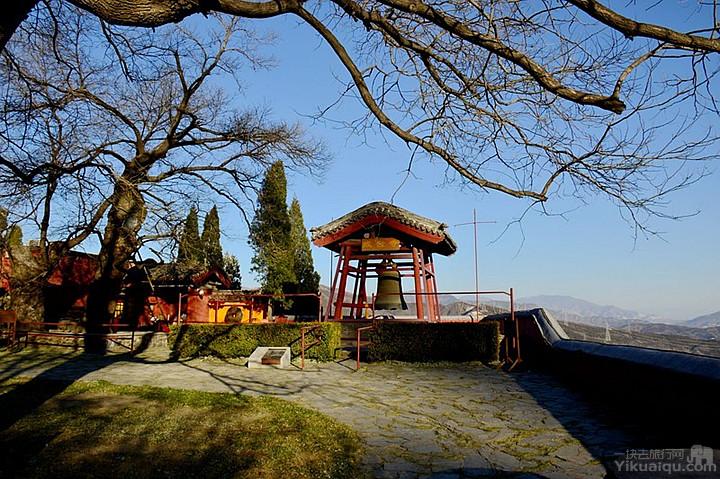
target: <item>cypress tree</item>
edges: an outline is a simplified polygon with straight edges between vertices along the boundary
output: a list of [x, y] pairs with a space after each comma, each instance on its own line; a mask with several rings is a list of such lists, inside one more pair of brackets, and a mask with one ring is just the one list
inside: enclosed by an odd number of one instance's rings
[[252, 260], [252, 270], [259, 275], [264, 293], [275, 294], [292, 291], [297, 281], [295, 276], [293, 250], [290, 235], [291, 229], [286, 200], [287, 194], [287, 184], [282, 161], [275, 161], [267, 171], [258, 198], [258, 203], [255, 216], [250, 227], [249, 243], [253, 247], [255, 254]]
[[291, 227], [291, 242], [293, 247], [294, 265], [294, 269], [298, 284], [298, 292], [303, 293], [317, 293], [319, 286], [319, 275], [315, 270], [309, 241], [299, 201], [295, 197], [290, 205], [289, 215]]
[[198, 227], [198, 215], [197, 208], [193, 206], [187, 216], [179, 242], [178, 256], [177, 257], [178, 261], [202, 261], [202, 251]]
[[8, 211], [4, 208], [0, 207], [0, 240], [4, 240], [5, 233], [8, 226], [7, 218], [8, 214]]
[[7, 220], [8, 216], [8, 212], [5, 208], [0, 208], [0, 250], [7, 248], [12, 249], [23, 245], [23, 233], [21, 227], [18, 225], [9, 225]]
[[17, 225], [12, 225], [7, 235], [7, 248], [13, 249], [19, 247], [23, 245], [23, 233], [21, 227]]
[[8, 211], [0, 206], [0, 254], [2, 254], [7, 247], [7, 243], [8, 223], [7, 221]]
[[222, 269], [224, 265], [222, 249], [220, 242], [220, 224], [218, 212], [215, 205], [206, 216], [204, 221], [201, 239], [201, 244], [204, 263], [209, 268], [215, 267]]

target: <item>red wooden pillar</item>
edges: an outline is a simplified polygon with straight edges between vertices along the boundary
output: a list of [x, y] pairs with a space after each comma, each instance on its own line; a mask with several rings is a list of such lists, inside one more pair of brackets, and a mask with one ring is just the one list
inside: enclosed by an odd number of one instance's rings
[[351, 250], [350, 246], [345, 246], [341, 251], [341, 257], [338, 264], [342, 263], [342, 268], [340, 272], [339, 286], [338, 287], [337, 296], [333, 318], [337, 320], [342, 318], [343, 305], [347, 283], [347, 279], [349, 271], [351, 255]]
[[350, 318], [354, 318], [356, 314], [356, 308], [358, 296], [359, 280], [359, 269], [351, 266], [350, 265], [348, 274], [353, 273], [352, 276], [354, 278], [353, 287], [353, 292], [351, 300], [352, 305], [349, 310], [349, 314]]
[[440, 304], [439, 300], [437, 283], [436, 274], [433, 260], [431, 252], [428, 256], [428, 268], [431, 274], [430, 280], [430, 286], [433, 292], [432, 297], [434, 302], [435, 302], [437, 314], [437, 320], [440, 321]]
[[337, 290], [337, 282], [338, 284], [341, 268], [341, 264], [345, 248], [341, 246], [341, 251], [338, 260], [329, 295], [327, 307], [325, 313], [325, 320], [328, 320], [333, 305], [333, 301]]
[[428, 273], [427, 264], [425, 260], [425, 252], [422, 250], [418, 250], [418, 255], [420, 262], [420, 280], [425, 290], [425, 300], [427, 305], [428, 317], [428, 321], [435, 321], [435, 303], [432, 297], [432, 290], [430, 280], [430, 276]]
[[424, 319], [423, 293], [423, 283], [421, 280], [421, 269], [419, 252], [417, 248], [413, 247], [412, 249], [413, 265], [416, 302], [417, 310], [417, 319], [421, 320]]
[[364, 306], [367, 301], [366, 285], [367, 263], [367, 259], [359, 260], [356, 281], [356, 286], [358, 290], [357, 298], [353, 300], [355, 304], [353, 317], [357, 319], [362, 318], [364, 314]]
[[421, 250], [420, 253], [421, 256], [422, 272], [427, 301], [428, 311], [428, 319], [431, 321], [435, 321], [439, 320], [439, 308], [437, 307], [436, 300], [437, 299], [434, 288], [432, 286], [432, 275], [429, 269], [429, 253], [427, 258], [425, 252]]

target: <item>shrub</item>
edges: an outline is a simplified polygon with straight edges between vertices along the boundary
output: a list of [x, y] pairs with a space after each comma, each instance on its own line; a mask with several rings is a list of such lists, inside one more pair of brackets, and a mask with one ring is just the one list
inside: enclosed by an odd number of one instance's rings
[[[340, 347], [340, 325], [336, 323], [319, 323], [248, 324], [223, 324], [219, 325], [201, 324], [172, 325], [168, 341], [175, 356], [183, 358], [202, 356], [211, 356], [223, 358], [248, 357], [259, 346], [291, 346], [293, 356], [300, 355], [301, 339], [301, 327], [319, 325], [320, 329], [315, 331], [321, 338], [320, 343], [306, 350], [306, 357], [328, 362], [334, 359], [336, 350]], [[314, 343], [314, 337], [306, 332], [306, 343]]]
[[369, 360], [396, 360], [416, 362], [449, 360], [456, 361], [468, 361], [472, 360], [491, 361], [498, 361], [499, 349], [499, 330], [497, 322], [481, 323], [397, 323], [388, 322], [378, 324], [377, 328], [370, 331], [368, 353]]

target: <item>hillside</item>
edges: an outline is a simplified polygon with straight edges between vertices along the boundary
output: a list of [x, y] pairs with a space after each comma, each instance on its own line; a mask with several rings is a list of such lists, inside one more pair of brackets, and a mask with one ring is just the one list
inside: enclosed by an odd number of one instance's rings
[[627, 322], [627, 320], [645, 320], [650, 316], [634, 311], [621, 308], [611, 305], [600, 305], [581, 299], [569, 296], [557, 295], [539, 295], [519, 299], [518, 302], [525, 309], [525, 304], [536, 305], [549, 309], [586, 318], [604, 318]]
[[609, 341], [606, 341], [606, 329], [602, 328], [574, 323], [561, 322], [562, 327], [571, 339], [635, 346], [713, 356], [720, 357], [720, 341], [697, 339], [683, 336], [642, 332], [615, 330], [609, 330]]
[[718, 311], [713, 313], [705, 315], [700, 316], [687, 321], [683, 324], [687, 326], [701, 328], [716, 327], [720, 327], [720, 311]]
[[682, 336], [690, 338], [706, 340], [716, 340], [720, 339], [720, 326], [708, 327], [703, 328], [697, 327], [689, 327], [684, 324], [674, 325], [658, 323], [633, 323], [617, 328], [626, 331], [636, 333], [642, 333], [678, 336]]

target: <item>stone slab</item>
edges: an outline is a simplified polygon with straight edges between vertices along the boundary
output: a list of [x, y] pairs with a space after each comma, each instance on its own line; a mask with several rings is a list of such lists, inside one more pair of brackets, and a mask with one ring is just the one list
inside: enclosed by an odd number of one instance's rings
[[[286, 369], [290, 367], [291, 361], [291, 351], [290, 347], [259, 347], [248, 357], [247, 367], [251, 369], [260, 369], [264, 368], [277, 369]], [[280, 352], [279, 361], [271, 361], [277, 364], [264, 364], [263, 358], [270, 353], [270, 356], [277, 357]]]

